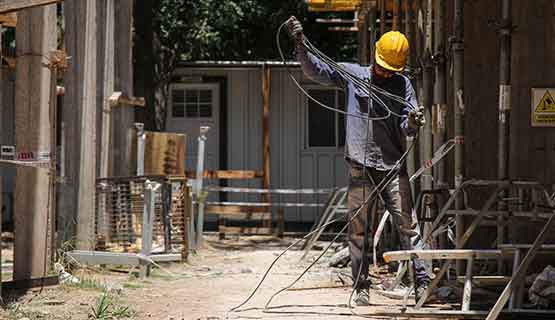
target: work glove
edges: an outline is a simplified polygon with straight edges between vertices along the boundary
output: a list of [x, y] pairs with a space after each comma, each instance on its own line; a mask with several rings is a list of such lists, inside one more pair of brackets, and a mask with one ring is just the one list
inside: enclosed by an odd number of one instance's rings
[[295, 16], [291, 16], [286, 22], [288, 31], [289, 31], [290, 36], [294, 39], [297, 44], [302, 42], [303, 38], [303, 28], [301, 23]]
[[408, 124], [409, 128], [413, 129], [417, 129], [424, 125], [426, 122], [423, 111], [424, 111], [424, 107], [419, 107], [419, 109], [417, 110], [410, 111], [408, 115]]

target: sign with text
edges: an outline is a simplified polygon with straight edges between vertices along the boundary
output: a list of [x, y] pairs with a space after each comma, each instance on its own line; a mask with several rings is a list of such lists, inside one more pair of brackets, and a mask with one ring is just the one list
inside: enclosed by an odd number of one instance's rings
[[532, 88], [531, 97], [532, 102], [531, 105], [531, 123], [532, 127], [555, 127], [555, 88]]

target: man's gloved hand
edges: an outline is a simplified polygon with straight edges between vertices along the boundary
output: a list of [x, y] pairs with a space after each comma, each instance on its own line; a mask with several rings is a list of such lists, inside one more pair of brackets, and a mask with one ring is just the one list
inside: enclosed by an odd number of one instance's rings
[[417, 129], [424, 125], [426, 122], [423, 111], [424, 111], [424, 107], [420, 107], [418, 110], [414, 110], [409, 112], [408, 117], [408, 124], [409, 128], [413, 129]]
[[302, 25], [298, 19], [294, 16], [291, 16], [287, 21], [287, 28], [291, 37], [295, 40], [296, 43], [300, 43], [302, 41], [303, 37], [303, 29]]

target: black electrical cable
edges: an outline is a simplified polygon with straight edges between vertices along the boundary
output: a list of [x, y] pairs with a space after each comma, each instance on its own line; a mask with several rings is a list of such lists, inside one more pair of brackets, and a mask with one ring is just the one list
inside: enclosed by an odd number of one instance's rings
[[[314, 50], [315, 52], [326, 60], [332, 61], [331, 66], [341, 71], [342, 75], [356, 83], [364, 90], [368, 90], [369, 99], [376, 100], [386, 109], [387, 115], [383, 117], [378, 117], [374, 118], [346, 112], [342, 110], [325, 105], [314, 98], [298, 83], [289, 69], [279, 42], [281, 30], [286, 25], [285, 21], [278, 29], [276, 39], [278, 50], [289, 75], [294, 82], [303, 93], [310, 99], [326, 109], [349, 116], [368, 120], [369, 121], [386, 119], [393, 114], [400, 117], [407, 117], [400, 115], [394, 114], [385, 103], [370, 90], [376, 87], [380, 93], [385, 92], [385, 96], [405, 105], [412, 109], [416, 109], [412, 105], [402, 98], [388, 92], [369, 83], [359, 83], [363, 80], [345, 70], [331, 59], [318, 51]], [[359, 214], [372, 197], [380, 193], [388, 186], [416, 143], [414, 141], [401, 157], [382, 179], [378, 185], [374, 184], [375, 187], [369, 195], [345, 225], [323, 251], [290, 285], [280, 290], [272, 295], [266, 304], [264, 309], [268, 309], [273, 298], [282, 292], [290, 288], [302, 278], [310, 269], [314, 265], [319, 261], [332, 245]], [[336, 219], [312, 231], [292, 244], [278, 255], [271, 264], [255, 288], [251, 293], [247, 299], [237, 306], [229, 310], [234, 311], [247, 303], [255, 294], [277, 261], [289, 250], [297, 244], [315, 232], [339, 220]], [[307, 40], [304, 47], [312, 47], [312, 45]], [[350, 299], [349, 300], [349, 306], [351, 306]], [[364, 164], [365, 170], [367, 169]]]
[[[278, 29], [276, 36], [277, 47], [281, 58], [292, 80], [303, 94], [308, 97], [308, 98], [322, 107], [329, 110], [349, 116], [362, 119], [366, 119], [369, 117], [359, 114], [355, 114], [344, 111], [340, 109], [328, 106], [322, 103], [318, 100], [313, 97], [304, 89], [293, 75], [289, 69], [284, 55], [279, 41], [282, 28], [284, 27], [286, 23], [283, 23]], [[371, 120], [382, 120], [388, 118], [390, 115], [389, 111], [386, 116], [374, 118]]]
[[322, 229], [334, 223], [339, 221], [341, 219], [334, 219], [326, 223], [320, 227], [313, 230], [307, 234], [303, 237], [297, 240], [290, 245], [277, 256], [266, 270], [264, 274], [256, 286], [251, 293], [243, 302], [236, 306], [230, 309], [229, 311], [234, 311], [238, 309], [250, 301], [250, 300], [258, 290], [262, 284], [273, 267], [282, 256], [292, 248], [313, 234]]

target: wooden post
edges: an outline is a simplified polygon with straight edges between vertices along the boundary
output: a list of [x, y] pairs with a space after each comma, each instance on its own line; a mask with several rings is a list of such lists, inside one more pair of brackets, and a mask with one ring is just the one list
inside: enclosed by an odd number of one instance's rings
[[95, 195], [96, 163], [96, 95], [97, 77], [96, 59], [97, 55], [96, 44], [96, 1], [90, 0], [65, 0], [64, 5], [66, 47], [71, 60], [64, 84], [66, 89], [63, 108], [64, 134], [65, 169], [66, 175], [61, 196], [61, 204], [59, 228], [66, 231], [69, 227], [70, 232], [66, 234], [65, 240], [72, 240], [74, 234], [73, 229], [76, 222], [76, 249], [87, 250], [93, 249], [95, 208], [94, 201]]
[[53, 4], [63, 0], [0, 0], [0, 13], [10, 12], [24, 9], [28, 9], [33, 7], [42, 6]]
[[[97, 48], [98, 52], [97, 77], [97, 118], [97, 135], [98, 135], [96, 148], [97, 156], [96, 173], [97, 177], [109, 177], [109, 167], [111, 123], [111, 110], [113, 105], [112, 96], [114, 92], [114, 25], [114, 0], [100, 0], [96, 2], [97, 6], [98, 25], [97, 26], [98, 41]], [[107, 214], [103, 208], [102, 204], [106, 203], [107, 194], [103, 192], [97, 195], [97, 212], [98, 218], [97, 225], [97, 229], [102, 236], [101, 238], [97, 238], [100, 243], [105, 243], [110, 240], [106, 237], [109, 235], [108, 228], [109, 224]]]
[[[262, 70], [263, 98], [263, 117], [262, 121], [263, 135], [263, 188], [268, 189], [270, 188], [270, 118], [270, 94], [271, 72], [269, 66], [265, 65]], [[262, 194], [262, 202], [270, 202], [271, 200], [270, 194]], [[271, 227], [271, 220], [264, 220], [263, 227]]]
[[380, 0], [379, 5], [380, 3], [380, 36], [384, 34], [385, 33], [386, 25], [386, 1], [384, 0]]
[[399, 31], [401, 28], [401, 17], [400, 19], [401, 11], [401, 0], [394, 0], [393, 3], [393, 19], [392, 30]]
[[50, 153], [49, 176], [49, 187], [48, 191], [49, 201], [49, 209], [47, 217], [48, 221], [49, 245], [51, 249], [48, 254], [52, 262], [57, 257], [55, 257], [56, 239], [55, 235], [56, 221], [56, 210], [58, 173], [57, 168], [57, 162], [58, 152], [57, 147], [58, 91], [57, 82], [59, 71], [64, 71], [67, 66], [67, 60], [64, 52], [60, 51], [52, 51], [49, 55], [50, 59], [49, 63], [50, 75], [49, 117], [50, 119], [50, 141], [49, 139], [51, 153]]
[[[51, 152], [50, 140], [52, 127], [49, 111], [49, 104], [51, 72], [44, 64], [48, 63], [47, 58], [56, 47], [56, 6], [46, 6], [38, 8], [30, 9], [19, 12], [18, 16], [19, 20], [16, 32], [17, 62], [15, 94], [15, 120], [16, 144], [19, 152]], [[53, 218], [48, 216], [54, 212], [51, 210], [48, 196], [49, 180], [48, 170], [25, 167], [18, 167], [15, 182], [15, 208], [14, 221], [15, 227], [14, 280], [23, 280], [45, 276], [50, 260], [49, 250], [52, 234], [48, 232], [49, 221]]]
[[114, 12], [115, 0], [98, 0], [97, 4], [98, 26], [97, 24], [98, 44], [98, 72], [97, 119], [97, 133], [101, 136], [97, 141], [97, 153], [99, 156], [99, 160], [97, 164], [97, 173], [98, 177], [109, 177], [109, 160], [111, 121], [110, 119], [111, 111], [110, 97], [114, 91], [114, 76], [115, 68], [114, 59], [115, 55], [114, 50]]
[[[0, 167], [0, 270], [2, 269], [1, 256], [2, 258], [1, 249], [3, 244], [1, 240], [3, 216], [3, 209], [2, 211], [3, 203], [3, 178], [4, 170]], [[3, 99], [3, 72], [1, 64], [0, 66], [0, 103]], [[2, 112], [0, 115], [0, 130], [4, 132], [3, 123], [2, 115], [6, 113]], [[2, 43], [2, 30], [4, 26], [0, 25], [0, 48]], [[2, 272], [0, 272], [0, 296], [1, 298], [2, 280]], [[0, 50], [0, 61], [2, 61], [2, 50]]]
[[[132, 48], [132, 32], [133, 0], [119, 0], [114, 1], [115, 9], [115, 69], [114, 90], [122, 92], [124, 96], [130, 97], [134, 96], [133, 87]], [[111, 114], [112, 122], [112, 136], [111, 175], [116, 176], [126, 176], [133, 175], [132, 168], [132, 161], [131, 146], [133, 138], [131, 134], [134, 130], [134, 108], [118, 108], [113, 110]]]

